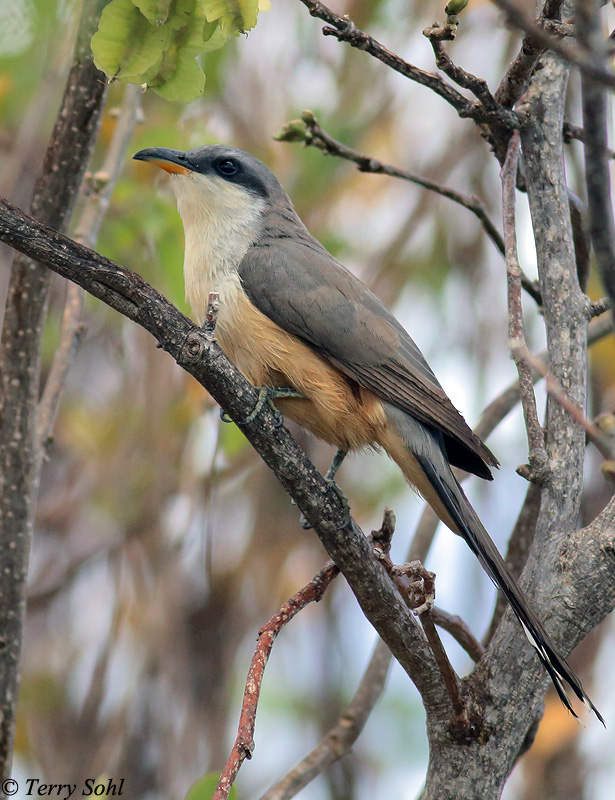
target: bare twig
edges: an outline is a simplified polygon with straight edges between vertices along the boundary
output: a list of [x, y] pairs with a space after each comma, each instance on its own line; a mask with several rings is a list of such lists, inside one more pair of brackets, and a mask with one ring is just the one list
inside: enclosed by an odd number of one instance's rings
[[435, 573], [427, 571], [419, 561], [413, 561], [400, 566], [394, 565], [389, 556], [382, 548], [375, 548], [374, 553], [394, 580], [409, 606], [419, 618], [428, 641], [443, 678], [451, 703], [453, 711], [452, 725], [460, 733], [468, 731], [469, 719], [467, 707], [462, 695], [460, 682], [449, 660], [435, 627], [435, 623], [431, 611], [435, 597]]
[[523, 10], [512, 0], [492, 0], [496, 6], [505, 12], [510, 22], [530, 35], [545, 47], [556, 52], [566, 60], [580, 69], [582, 73], [587, 74], [603, 85], [615, 88], [615, 72], [605, 68], [603, 62], [593, 53], [578, 45], [574, 45], [549, 31], [549, 26], [541, 24]]
[[516, 341], [513, 346], [517, 353], [517, 357], [522, 359], [546, 380], [546, 387], [548, 392], [570, 416], [576, 423], [582, 427], [588, 437], [604, 457], [607, 463], [607, 468], [602, 467], [606, 478], [615, 471], [615, 440], [610, 433], [605, 433], [599, 425], [587, 418], [583, 411], [577, 403], [573, 401], [541, 360], [529, 352], [525, 345]]
[[339, 570], [332, 562], [328, 562], [307, 585], [290, 598], [259, 632], [259, 639], [250, 666], [246, 683], [237, 736], [229, 759], [221, 775], [212, 800], [226, 800], [243, 761], [251, 758], [254, 748], [253, 736], [256, 712], [264, 671], [275, 640], [282, 628], [300, 611], [311, 602], [319, 602], [332, 580], [339, 574]]
[[[580, 141], [584, 143], [586, 140], [586, 134], [584, 128], [574, 125], [567, 121], [564, 121], [563, 126], [563, 134], [564, 142], [569, 143], [574, 140]], [[607, 150], [608, 158], [612, 160], [615, 159], [615, 150], [609, 148]]]
[[[607, 120], [607, 97], [604, 85], [591, 74], [582, 71], [581, 80], [582, 90], [583, 124], [585, 135], [585, 174], [591, 238], [594, 253], [605, 291], [615, 308], [615, 233], [609, 164]], [[606, 53], [600, 25], [600, 4], [594, 0], [577, 0], [575, 8], [575, 18], [578, 28], [579, 42], [602, 63], [606, 63]]]
[[86, 176], [91, 190], [75, 231], [75, 239], [89, 247], [94, 247], [103, 221], [108, 210], [111, 198], [125, 165], [125, 155], [133, 135], [135, 126], [141, 115], [141, 94], [138, 86], [126, 84], [122, 103], [118, 110], [116, 124], [101, 169], [95, 174]]
[[588, 315], [590, 319], [592, 319], [600, 315], [613, 308], [613, 305], [609, 298], [604, 297], [597, 301], [591, 303], [588, 310]]
[[401, 169], [355, 150], [334, 139], [322, 128], [312, 111], [303, 111], [301, 119], [302, 125], [297, 122], [290, 122], [275, 138], [280, 141], [301, 141], [307, 146], [314, 146], [327, 155], [332, 155], [349, 161], [357, 165], [359, 171], [372, 174], [382, 174], [401, 179], [416, 184], [447, 198], [471, 211], [478, 218], [486, 232], [500, 253], [504, 256], [504, 244], [502, 236], [488, 215], [484, 206], [476, 196], [468, 196], [410, 171]]
[[460, 117], [472, 119], [476, 122], [491, 123], [495, 122], [511, 130], [520, 124], [516, 113], [502, 108], [495, 111], [487, 109], [480, 103], [473, 103], [439, 77], [418, 68], [390, 51], [368, 34], [358, 29], [347, 16], [340, 17], [318, 0], [301, 0], [311, 15], [325, 21], [330, 27], [323, 28], [323, 34], [334, 37], [368, 53], [404, 76], [432, 90], [456, 109]]
[[72, 362], [74, 354], [85, 332], [85, 327], [81, 322], [81, 315], [84, 298], [84, 291], [77, 285], [69, 283], [66, 288], [66, 296], [60, 328], [59, 344], [55, 352], [42, 396], [38, 406], [36, 423], [38, 446], [43, 450], [51, 438], [56, 415], [61, 394], [69, 367]]
[[461, 617], [449, 613], [438, 607], [434, 606], [431, 610], [433, 622], [439, 627], [447, 631], [468, 654], [474, 662], [478, 662], [486, 650], [477, 638], [476, 638], [467, 624]]
[[386, 506], [383, 515], [383, 520], [380, 529], [371, 532], [371, 539], [375, 547], [379, 548], [379, 550], [387, 554], [389, 553], [391, 546], [396, 524], [396, 519], [394, 511]]
[[392, 573], [402, 575], [410, 579], [408, 595], [411, 606], [419, 617], [424, 631], [443, 677], [451, 702], [453, 710], [452, 726], [460, 733], [467, 732], [469, 725], [469, 718], [467, 705], [463, 698], [460, 681], [449, 660], [439, 635], [436, 629], [434, 616], [432, 612], [435, 598], [435, 573], [427, 571], [419, 561], [413, 561], [398, 568], [393, 567]]
[[518, 371], [522, 405], [528, 437], [529, 461], [533, 479], [537, 482], [542, 482], [546, 479], [547, 457], [544, 439], [544, 432], [538, 418], [531, 371], [526, 363], [516, 355], [515, 343], [525, 344], [525, 337], [522, 312], [520, 271], [516, 243], [515, 212], [515, 189], [520, 140], [518, 132], [514, 132], [510, 140], [507, 156], [501, 174], [502, 184], [504, 237], [506, 245], [506, 257], [509, 325], [508, 332], [511, 351]]
[[470, 723], [468, 709], [462, 693], [461, 683], [449, 660], [436, 628], [434, 617], [431, 609], [427, 609], [419, 615], [422, 625], [444, 679], [450, 697], [454, 715], [450, 725], [460, 733], [468, 732]]
[[491, 93], [485, 80], [474, 75], [454, 64], [445, 47], [440, 34], [441, 30], [440, 25], [435, 24], [423, 30], [423, 35], [430, 40], [435, 58], [437, 67], [459, 86], [472, 92], [485, 109], [497, 114], [502, 109]]
[[[368, 155], [359, 152], [341, 143], [328, 134], [320, 125], [312, 111], [304, 111], [300, 120], [288, 123], [274, 138], [279, 141], [301, 141], [307, 146], [315, 146], [327, 155], [331, 155], [356, 163], [358, 171], [374, 174], [382, 174], [401, 179], [416, 184], [458, 203], [472, 212], [481, 223], [486, 233], [501, 254], [505, 255], [504, 239], [488, 215], [483, 203], [474, 195], [469, 196], [412, 172], [382, 162]], [[542, 302], [539, 286], [522, 272], [521, 279], [523, 288], [540, 306]]]

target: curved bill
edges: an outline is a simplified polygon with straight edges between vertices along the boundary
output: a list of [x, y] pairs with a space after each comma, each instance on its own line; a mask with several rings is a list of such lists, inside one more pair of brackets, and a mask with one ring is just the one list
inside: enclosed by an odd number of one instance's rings
[[150, 163], [172, 174], [180, 174], [184, 175], [188, 174], [192, 171], [189, 162], [185, 153], [181, 151], [158, 147], [139, 150], [132, 158]]

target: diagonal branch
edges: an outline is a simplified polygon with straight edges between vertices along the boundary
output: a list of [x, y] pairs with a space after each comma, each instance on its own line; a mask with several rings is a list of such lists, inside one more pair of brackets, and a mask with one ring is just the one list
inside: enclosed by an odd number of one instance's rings
[[[584, 47], [572, 44], [564, 38], [570, 33], [570, 27], [560, 28], [551, 24], [541, 25], [535, 18], [526, 12], [513, 0], [492, 0], [493, 3], [505, 13], [510, 22], [528, 34], [547, 49], [554, 51], [568, 62], [580, 69], [582, 73], [589, 76], [604, 86], [615, 88], [615, 72], [606, 68], [603, 61], [594, 53]], [[551, 30], [557, 31], [552, 34]]]
[[306, 7], [311, 15], [325, 21], [330, 27], [323, 28], [323, 35], [334, 36], [338, 41], [345, 42], [371, 55], [398, 73], [432, 90], [456, 109], [461, 118], [472, 118], [475, 122], [496, 123], [510, 130], [519, 124], [517, 114], [507, 109], [501, 108], [494, 110], [485, 108], [482, 103], [471, 102], [441, 78], [416, 67], [390, 51], [370, 35], [358, 29], [347, 16], [341, 17], [318, 0], [300, 0]]
[[[417, 624], [394, 583], [374, 557], [369, 542], [342, 506], [338, 496], [307, 458], [287, 429], [279, 426], [272, 410], [266, 405], [253, 421], [242, 426], [245, 436], [276, 475], [315, 530], [328, 553], [345, 576], [366, 616], [419, 689], [426, 709], [428, 725], [446, 724], [449, 706], [433, 657]], [[195, 377], [235, 421], [245, 420], [256, 405], [258, 393], [221, 351], [212, 335], [194, 324], [139, 276], [60, 234], [39, 224], [4, 200], [0, 200], [0, 239], [85, 288], [92, 294], [149, 331], [183, 368]]]
[[504, 244], [502, 236], [495, 225], [489, 217], [483, 203], [475, 196], [467, 196], [451, 188], [430, 180], [416, 173], [384, 163], [373, 157], [355, 150], [336, 140], [321, 127], [312, 111], [303, 111], [300, 121], [288, 123], [274, 138], [278, 141], [302, 141], [305, 146], [314, 146], [327, 155], [332, 155], [354, 163], [359, 171], [363, 173], [389, 175], [420, 186], [453, 201], [474, 213], [481, 223], [485, 231], [500, 253], [504, 256]]
[[224, 800], [228, 797], [236, 776], [244, 760], [251, 759], [254, 748], [253, 734], [257, 708], [264, 672], [275, 640], [282, 629], [298, 613], [310, 603], [320, 601], [331, 582], [340, 572], [331, 560], [322, 567], [312, 580], [292, 596], [268, 622], [259, 631], [258, 643], [252, 658], [246, 682], [238, 731], [230, 756], [218, 782], [212, 800]]
[[[304, 110], [300, 120], [292, 121], [285, 125], [279, 133], [274, 137], [276, 141], [303, 142], [305, 146], [314, 146], [327, 155], [332, 155], [354, 163], [359, 171], [371, 174], [383, 174], [413, 183], [442, 196], [468, 209], [477, 217], [487, 235], [501, 254], [505, 256], [505, 247], [503, 237], [489, 216], [482, 202], [474, 195], [469, 196], [417, 174], [380, 161], [373, 157], [355, 150], [336, 140], [321, 127], [313, 112]], [[540, 306], [542, 302], [540, 292], [535, 283], [522, 272], [521, 277], [523, 288]]]

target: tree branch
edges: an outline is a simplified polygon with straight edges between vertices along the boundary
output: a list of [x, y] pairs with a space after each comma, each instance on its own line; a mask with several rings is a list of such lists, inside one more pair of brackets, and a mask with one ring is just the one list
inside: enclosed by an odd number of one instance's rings
[[[372, 174], [383, 174], [413, 183], [447, 198], [471, 211], [481, 223], [487, 235], [501, 254], [505, 254], [504, 238], [488, 215], [483, 203], [475, 195], [469, 196], [412, 172], [384, 163], [373, 157], [355, 150], [334, 139], [320, 125], [312, 111], [304, 111], [300, 120], [291, 121], [273, 138], [277, 141], [301, 142], [306, 146], [313, 146], [319, 149], [325, 154], [341, 158], [356, 164], [359, 171]], [[538, 287], [522, 272], [521, 277], [523, 288], [540, 306], [542, 301]]]
[[[606, 294], [615, 309], [615, 228], [611, 195], [607, 119], [607, 97], [605, 86], [591, 74], [582, 71], [581, 79], [583, 115], [583, 126], [585, 134], [585, 174], [591, 238], [594, 253]], [[575, 18], [578, 29], [579, 43], [604, 64], [606, 52], [600, 26], [600, 3], [593, 0], [577, 0], [575, 8]]]
[[252, 658], [245, 687], [238, 732], [230, 756], [218, 782], [212, 800], [226, 800], [239, 770], [245, 758], [251, 759], [254, 748], [253, 736], [256, 714], [264, 672], [275, 640], [282, 629], [298, 613], [310, 603], [320, 601], [329, 585], [339, 573], [339, 569], [330, 560], [308, 584], [292, 596], [268, 622], [259, 631], [258, 643]]
[[588, 438], [597, 448], [607, 462], [615, 463], [615, 442], [610, 434], [603, 432], [596, 423], [587, 418], [580, 406], [572, 400], [560, 384], [549, 371], [545, 364], [538, 358], [532, 355], [522, 343], [515, 343], [514, 347], [517, 352], [517, 357], [525, 362], [545, 379], [547, 391], [569, 415], [573, 421], [579, 425], [585, 432]]
[[[4, 644], [0, 652], [0, 768], [3, 779], [10, 775], [11, 757], [25, 601], [25, 590], [35, 499], [42, 454], [36, 438], [37, 430], [36, 417], [39, 391], [40, 347], [46, 313], [50, 272], [25, 258], [18, 257], [14, 263], [9, 288], [0, 353], [0, 556], [3, 566], [0, 600], [0, 623]], [[96, 137], [106, 90], [103, 75], [94, 66], [90, 49], [90, 40], [106, 0], [89, 0], [84, 4], [73, 60], [61, 106], [46, 154], [31, 206], [32, 215], [47, 224], [66, 229]]]
[[325, 154], [344, 159], [356, 164], [358, 171], [366, 173], [387, 175], [413, 183], [447, 198], [471, 211], [479, 220], [488, 236], [500, 253], [504, 256], [504, 244], [502, 236], [489, 217], [483, 203], [475, 196], [467, 196], [451, 188], [442, 185], [410, 171], [386, 164], [373, 157], [355, 150], [334, 139], [322, 128], [312, 111], [303, 111], [301, 121], [291, 122], [284, 126], [281, 132], [274, 137], [278, 141], [301, 141], [306, 146], [316, 147]]
[[485, 653], [485, 648], [475, 636], [465, 621], [457, 615], [452, 614], [438, 607], [434, 606], [431, 611], [433, 620], [436, 625], [449, 633], [466, 652], [474, 662], [478, 662]]
[[509, 21], [517, 27], [529, 34], [546, 49], [552, 50], [569, 63], [579, 68], [582, 73], [589, 76], [604, 86], [615, 87], [615, 72], [605, 68], [602, 60], [592, 52], [578, 45], [574, 45], [566, 40], [562, 40], [561, 35], [565, 36], [569, 33], [569, 29], [557, 29], [559, 33], [550, 32], [549, 26], [542, 25], [526, 12], [512, 0], [492, 0], [493, 3], [505, 13]]
[[518, 372], [522, 406], [528, 438], [529, 461], [532, 480], [542, 484], [547, 478], [547, 458], [544, 439], [544, 431], [539, 421], [531, 371], [525, 360], [519, 356], [516, 344], [525, 344], [525, 337], [521, 297], [521, 275], [516, 244], [515, 207], [515, 190], [520, 143], [519, 133], [515, 131], [510, 140], [507, 154], [501, 174], [504, 236], [506, 245], [506, 261], [508, 300], [508, 328], [509, 346]]
[[437, 67], [459, 86], [472, 92], [485, 109], [497, 115], [501, 108], [491, 93], [485, 80], [470, 73], [455, 64], [450, 57], [439, 34], [441, 29], [437, 23], [423, 30], [423, 35], [429, 40], [433, 50]]
[[323, 35], [335, 37], [338, 41], [345, 42], [368, 53], [398, 73], [432, 90], [456, 109], [460, 117], [473, 119], [477, 123], [496, 123], [501, 126], [512, 130], [520, 124], [516, 113], [500, 107], [495, 111], [484, 107], [482, 103], [474, 103], [469, 101], [460, 93], [438, 76], [421, 70], [390, 51], [368, 34], [358, 29], [347, 16], [340, 17], [318, 0], [300, 0], [306, 7], [311, 15], [324, 21], [330, 26], [323, 29]]
[[[584, 143], [586, 140], [586, 134], [584, 128], [574, 125], [567, 121], [564, 121], [563, 132], [564, 142], [568, 145], [571, 141], [576, 140]], [[607, 150], [608, 157], [611, 161], [615, 159], [615, 150], [611, 149]]]
[[[243, 432], [295, 501], [348, 581], [364, 613], [416, 684], [425, 704], [428, 728], [446, 724], [450, 710], [433, 657], [420, 630], [393, 582], [373, 556], [370, 544], [343, 507], [337, 495], [309, 461], [286, 428], [277, 426], [277, 417], [266, 405], [253, 422], [242, 426]], [[39, 224], [4, 200], [0, 200], [0, 238], [62, 275], [78, 283], [91, 293], [148, 330], [182, 367], [196, 378], [235, 421], [245, 420], [258, 401], [258, 393], [224, 355], [212, 337], [190, 321], [139, 276], [60, 234]]]
[[[114, 132], [101, 170], [89, 180], [91, 189], [77, 226], [74, 239], [91, 247], [95, 245], [102, 222], [107, 212], [112, 194], [123, 169], [124, 157], [133, 133], [140, 107], [140, 94], [137, 86], [125, 85], [124, 97]], [[51, 436], [62, 389], [75, 351], [84, 332], [84, 327], [80, 322], [83, 302], [83, 289], [72, 283], [68, 283], [65, 305], [61, 323], [59, 345], [54, 355], [38, 408], [37, 417], [37, 435], [38, 447], [42, 452]]]

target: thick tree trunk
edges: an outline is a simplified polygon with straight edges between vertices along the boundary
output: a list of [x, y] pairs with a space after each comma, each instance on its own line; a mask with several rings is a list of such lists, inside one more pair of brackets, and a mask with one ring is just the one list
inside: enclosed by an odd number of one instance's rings
[[[543, 487], [541, 507], [534, 541], [521, 582], [548, 630], [566, 654], [614, 607], [615, 579], [607, 553], [612, 555], [615, 526], [615, 503], [611, 503], [599, 518], [582, 531], [577, 531], [583, 476], [585, 433], [558, 404], [550, 399], [547, 412], [548, 426], [547, 440], [549, 479]], [[544, 54], [541, 69], [535, 74], [525, 98], [528, 125], [522, 132], [525, 177], [535, 236], [551, 368], [568, 393], [584, 408], [586, 392], [587, 345], [587, 298], [581, 293], [577, 276], [565, 178], [562, 139], [563, 111], [569, 68], [555, 53]], [[430, 737], [430, 764], [422, 800], [491, 800], [498, 798], [518, 756], [532, 740], [548, 680], [533, 650], [510, 611], [506, 612], [487, 653], [467, 683], [478, 713], [484, 713], [482, 737], [479, 741], [457, 744], [446, 730], [434, 731]], [[591, 576], [592, 590], [583, 575]]]
[[[40, 348], [47, 307], [50, 271], [21, 254], [16, 259], [13, 266], [4, 321], [0, 357], [0, 558], [3, 566], [0, 581], [0, 629], [2, 640], [0, 655], [0, 764], [3, 778], [10, 774], [12, 745], [18, 688], [18, 677], [25, 603], [25, 591], [34, 513], [42, 453], [41, 443], [36, 440], [36, 421], [40, 382]], [[31, 205], [31, 214], [44, 223], [61, 230], [67, 227], [96, 138], [106, 92], [105, 76], [94, 67], [90, 47], [90, 39], [96, 29], [104, 0], [85, 0], [74, 56], [63, 99]]]

